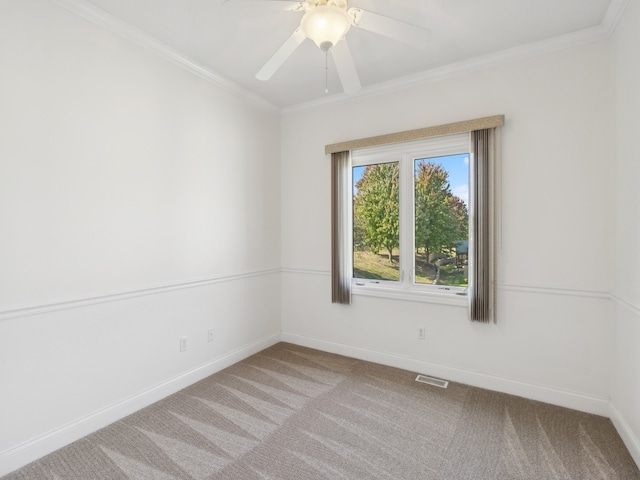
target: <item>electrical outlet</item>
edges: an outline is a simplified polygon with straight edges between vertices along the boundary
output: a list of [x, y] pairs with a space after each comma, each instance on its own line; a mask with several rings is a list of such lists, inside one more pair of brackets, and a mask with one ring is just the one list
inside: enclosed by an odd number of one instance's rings
[[425, 328], [424, 326], [420, 326], [419, 328], [418, 326], [418, 339], [423, 340], [425, 339]]
[[186, 336], [182, 336], [184, 337], [180, 337], [180, 351], [182, 352], [187, 350], [188, 349], [187, 338]]
[[208, 334], [207, 339], [208, 337], [208, 342], [213, 342], [214, 340], [214, 330], [213, 328], [209, 328], [208, 330]]

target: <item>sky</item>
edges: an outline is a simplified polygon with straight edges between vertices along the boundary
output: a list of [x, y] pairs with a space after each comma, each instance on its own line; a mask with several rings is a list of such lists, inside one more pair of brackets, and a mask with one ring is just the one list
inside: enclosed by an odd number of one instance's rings
[[435, 163], [440, 163], [449, 174], [449, 180], [452, 193], [462, 199], [468, 208], [469, 205], [468, 201], [469, 197], [469, 154], [467, 153], [442, 157], [436, 157], [429, 160]]
[[[468, 207], [469, 189], [469, 153], [425, 159], [425, 161], [431, 161], [435, 163], [440, 163], [449, 175], [449, 180], [452, 193], [460, 198]], [[353, 167], [353, 184], [355, 185], [361, 177], [365, 167]]]

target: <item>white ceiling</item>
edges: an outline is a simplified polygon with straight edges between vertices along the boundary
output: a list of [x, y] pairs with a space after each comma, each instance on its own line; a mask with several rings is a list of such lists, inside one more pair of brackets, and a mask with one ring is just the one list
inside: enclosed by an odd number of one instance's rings
[[[608, 9], [618, 8], [622, 0], [350, 0], [349, 5], [389, 16], [431, 30], [431, 39], [428, 48], [420, 50], [370, 32], [353, 27], [346, 36], [362, 85], [364, 89], [472, 59], [598, 27], [605, 22]], [[268, 82], [256, 80], [255, 75], [262, 66], [298, 26], [302, 13], [281, 11], [267, 0], [169, 0], [85, 0], [152, 37], [213, 73], [225, 77], [280, 108], [325, 98], [325, 55], [308, 39], [302, 44]], [[330, 56], [328, 77], [329, 95], [342, 94], [342, 88]]]

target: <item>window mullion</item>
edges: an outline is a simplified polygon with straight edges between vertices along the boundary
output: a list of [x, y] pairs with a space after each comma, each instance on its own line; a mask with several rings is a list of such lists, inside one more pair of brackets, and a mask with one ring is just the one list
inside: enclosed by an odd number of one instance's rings
[[401, 280], [401, 286], [406, 289], [410, 288], [413, 283], [413, 248], [414, 243], [413, 224], [413, 175], [412, 160], [408, 154], [404, 154], [400, 162], [400, 238], [400, 258]]

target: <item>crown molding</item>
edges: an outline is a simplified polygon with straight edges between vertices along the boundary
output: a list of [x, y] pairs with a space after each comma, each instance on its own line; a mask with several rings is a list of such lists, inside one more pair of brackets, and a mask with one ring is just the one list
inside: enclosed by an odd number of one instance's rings
[[260, 96], [225, 77], [212, 71], [208, 68], [102, 9], [84, 0], [48, 0], [67, 10], [137, 45], [142, 47], [200, 77], [243, 100], [253, 105], [272, 112], [286, 114], [332, 105], [341, 104], [386, 94], [462, 75], [532, 57], [607, 39], [613, 34], [621, 17], [630, 0], [612, 0], [600, 24], [596, 26], [559, 36], [439, 67], [398, 79], [364, 88], [356, 94], [339, 94], [329, 97], [280, 108]]
[[134, 44], [152, 52], [170, 62], [204, 79], [227, 92], [255, 106], [268, 111], [279, 113], [281, 109], [258, 95], [227, 78], [214, 72], [203, 65], [161, 42], [155, 38], [146, 34], [128, 23], [100, 8], [84, 0], [48, 0], [53, 3], [89, 21]]
[[358, 93], [349, 95], [343, 94], [286, 107], [282, 109], [282, 115], [286, 114], [373, 97], [427, 84], [482, 70], [533, 57], [608, 39], [613, 34], [622, 15], [630, 0], [612, 0], [600, 24], [596, 26], [535, 42], [432, 69], [398, 79], [364, 88]]
[[497, 52], [439, 67], [391, 81], [377, 84], [363, 89], [357, 93], [349, 95], [343, 94], [337, 95], [283, 108], [282, 113], [287, 114], [374, 97], [448, 79], [482, 70], [533, 57], [606, 39], [609, 35], [602, 25], [594, 27]]
[[606, 36], [610, 37], [615, 31], [617, 27], [618, 23], [630, 0], [612, 0], [609, 6], [601, 24], [605, 30], [609, 34]]

